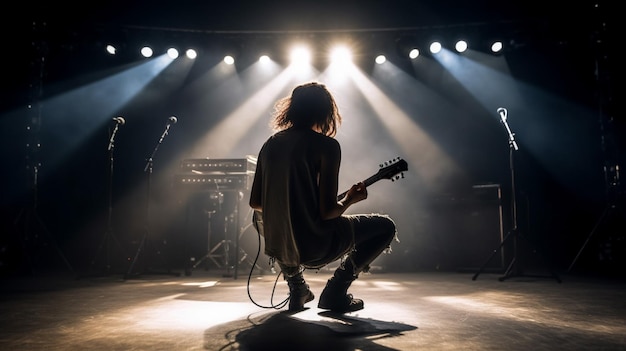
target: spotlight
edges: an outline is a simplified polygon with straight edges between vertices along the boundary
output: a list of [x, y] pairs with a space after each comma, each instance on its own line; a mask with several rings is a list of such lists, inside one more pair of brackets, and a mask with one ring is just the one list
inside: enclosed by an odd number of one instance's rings
[[395, 40], [396, 47], [396, 51], [399, 57], [403, 59], [407, 57], [414, 60], [416, 58], [421, 54], [417, 46], [418, 44], [418, 40], [415, 36], [411, 35], [403, 35]]
[[431, 43], [429, 48], [431, 53], [434, 54], [438, 53], [441, 51], [442, 47], [441, 43], [437, 41], [435, 41]]
[[464, 52], [467, 50], [468, 46], [467, 42], [463, 40], [460, 40], [456, 42], [455, 47], [456, 51], [460, 53]]
[[147, 58], [151, 57], [153, 55], [153, 51], [150, 47], [146, 46], [144, 46], [140, 51], [143, 56]]
[[303, 64], [307, 64], [310, 62], [311, 56], [310, 51], [303, 47], [297, 47], [292, 50], [291, 55], [291, 60], [293, 64], [297, 64], [299, 65]]
[[186, 56], [190, 59], [195, 59], [197, 56], [197, 52], [193, 49], [188, 49], [186, 52]]
[[179, 54], [178, 50], [174, 48], [169, 48], [167, 51], [168, 56], [172, 59], [174, 59], [178, 58]]
[[106, 46], [106, 50], [109, 54], [114, 55], [116, 54], [116, 47], [110, 44]]
[[264, 63], [262, 64], [269, 63], [271, 61], [268, 55], [261, 55], [259, 58], [259, 62]]
[[382, 63], [386, 62], [386, 58], [385, 55], [381, 55], [383, 54], [379, 55], [375, 58], [375, 62], [378, 64], [384, 64]]
[[223, 60], [226, 64], [230, 65], [234, 64], [235, 61], [233, 57], [229, 55], [228, 55], [226, 56], [225, 56]]
[[491, 47], [491, 51], [494, 53], [499, 53], [503, 48], [503, 43], [500, 41], [496, 41], [492, 43]]
[[331, 61], [334, 63], [339, 63], [341, 64], [349, 62], [352, 60], [351, 54], [347, 47], [340, 46], [341, 47], [336, 47], [331, 53]]

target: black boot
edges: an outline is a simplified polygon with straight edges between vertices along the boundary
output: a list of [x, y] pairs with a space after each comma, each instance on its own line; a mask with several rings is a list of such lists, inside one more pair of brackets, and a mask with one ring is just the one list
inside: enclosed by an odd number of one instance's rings
[[357, 278], [354, 276], [346, 276], [345, 271], [338, 269], [333, 277], [330, 278], [320, 296], [318, 308], [330, 310], [339, 313], [344, 313], [357, 311], [364, 308], [364, 304], [362, 300], [353, 298], [352, 294], [348, 294], [347, 291], [352, 282]]
[[302, 273], [298, 273], [296, 276], [286, 278], [290, 292], [289, 301], [289, 311], [300, 311], [304, 309], [304, 304], [313, 300], [315, 295], [311, 292], [302, 275]]

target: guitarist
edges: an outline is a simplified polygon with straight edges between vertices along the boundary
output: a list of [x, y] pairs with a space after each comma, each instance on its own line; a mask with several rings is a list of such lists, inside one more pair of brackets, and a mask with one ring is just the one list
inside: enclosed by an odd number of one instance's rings
[[349, 215], [343, 214], [350, 206], [367, 198], [367, 188], [362, 182], [352, 186], [342, 198], [338, 199], [338, 180], [341, 158], [340, 144], [334, 137], [341, 122], [341, 116], [333, 96], [324, 84], [312, 82], [295, 87], [292, 94], [276, 101], [271, 123], [275, 133], [266, 140], [259, 152], [249, 204], [255, 211], [255, 227], [264, 238], [265, 252], [280, 267], [289, 287], [289, 311], [298, 311], [304, 309], [304, 304], [313, 300], [314, 296], [304, 278], [303, 273], [305, 269], [318, 269], [341, 258], [341, 263], [327, 283], [320, 296], [318, 308], [340, 313], [357, 311], [364, 307], [363, 300], [354, 298], [346, 291], [361, 272], [368, 272], [370, 264], [383, 252], [390, 252], [391, 241], [396, 237], [396, 225], [388, 216], [379, 214], [365, 214]]

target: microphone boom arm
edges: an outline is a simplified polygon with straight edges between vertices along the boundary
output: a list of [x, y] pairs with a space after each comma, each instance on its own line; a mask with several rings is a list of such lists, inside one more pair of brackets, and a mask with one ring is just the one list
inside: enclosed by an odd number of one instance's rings
[[154, 157], [160, 145], [168, 134], [171, 124], [172, 123], [168, 122], [165, 129], [160, 138], [158, 142], [153, 150], [151, 155], [148, 159], [146, 164], [144, 168], [144, 172], [146, 172], [149, 170], [151, 171]]
[[497, 109], [497, 111], [500, 115], [501, 116], [501, 120], [505, 127], [509, 136], [509, 144], [513, 149], [517, 151], [518, 150], [518, 146], [516, 142], [514, 137], [514, 133], [511, 130], [507, 122], [507, 115], [508, 111], [504, 108], [502, 107]]
[[112, 150], [114, 147], [114, 140], [117, 132], [119, 128], [119, 123], [116, 123], [115, 127], [112, 133], [111, 132], [111, 136], [108, 147], [108, 150]]
[[514, 135], [505, 119], [503, 120], [503, 124], [504, 124], [506, 129], [509, 136], [509, 142], [510, 146], [514, 148], [514, 150], [518, 151], [518, 146], [515, 140]]

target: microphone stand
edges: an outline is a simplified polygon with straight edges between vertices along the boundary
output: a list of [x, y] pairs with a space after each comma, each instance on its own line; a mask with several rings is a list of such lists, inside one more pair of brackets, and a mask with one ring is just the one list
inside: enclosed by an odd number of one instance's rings
[[115, 119], [116, 123], [111, 135], [107, 149], [109, 152], [108, 199], [108, 210], [107, 229], [94, 257], [91, 262], [91, 267], [95, 266], [98, 257], [103, 247], [105, 251], [105, 274], [109, 274], [111, 269], [110, 253], [111, 249], [111, 238], [119, 247], [119, 243], [113, 233], [112, 224], [113, 204], [113, 186], [114, 164], [114, 156], [115, 138], [120, 126], [120, 124], [125, 123]]
[[[171, 124], [171, 122], [175, 122], [175, 120], [170, 119], [158, 142], [155, 146], [150, 156], [147, 160], [144, 170], [148, 175], [147, 184], [146, 218], [145, 230], [135, 255], [124, 278], [128, 279], [131, 275], [141, 253], [143, 252], [147, 245], [148, 237], [150, 233], [151, 213], [151, 192], [152, 184], [153, 162], [156, 152], [166, 136], [168, 135]], [[162, 274], [169, 274], [179, 276], [179, 273], [171, 272], [169, 269], [165, 272], [145, 272], [143, 273]]]
[[[497, 113], [500, 113], [502, 122], [504, 125], [508, 135], [509, 151], [509, 160], [511, 184], [511, 202], [512, 224], [512, 228], [503, 239], [498, 247], [494, 249], [491, 255], [471, 279], [476, 280], [478, 276], [484, 269], [491, 260], [503, 247], [510, 237], [513, 241], [513, 257], [503, 276], [497, 279], [503, 281], [509, 278], [525, 276], [528, 277], [535, 277], [546, 278], [543, 276], [529, 275], [525, 275], [518, 259], [518, 239], [523, 238], [527, 240], [520, 232], [518, 227], [517, 210], [515, 171], [514, 152], [519, 150], [514, 134], [511, 130], [507, 122], [507, 111], [503, 108], [499, 108]], [[553, 272], [551, 272], [552, 277], [561, 283], [561, 279]]]

